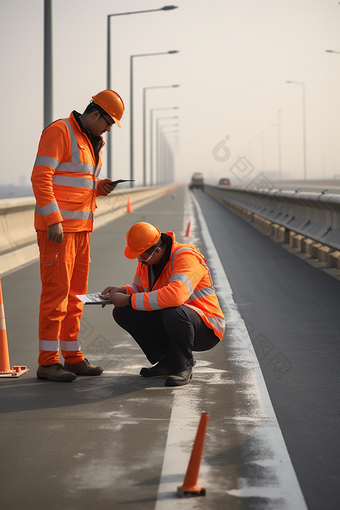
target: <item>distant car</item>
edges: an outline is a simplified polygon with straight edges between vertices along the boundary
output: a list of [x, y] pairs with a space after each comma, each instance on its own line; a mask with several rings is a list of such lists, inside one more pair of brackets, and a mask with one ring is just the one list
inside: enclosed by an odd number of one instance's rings
[[221, 178], [219, 181], [218, 185], [229, 185], [231, 184], [229, 179], [227, 178]]
[[193, 190], [194, 188], [203, 190], [204, 192], [204, 178], [203, 174], [199, 172], [195, 172], [192, 176], [191, 181], [189, 185], [189, 189]]

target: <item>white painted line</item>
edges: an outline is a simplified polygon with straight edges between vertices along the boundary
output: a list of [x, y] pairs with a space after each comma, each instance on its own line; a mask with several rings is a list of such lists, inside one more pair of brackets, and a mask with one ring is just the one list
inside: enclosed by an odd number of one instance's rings
[[[242, 428], [242, 421], [251, 421], [253, 425], [252, 434], [267, 456], [263, 461], [272, 471], [276, 480], [275, 486], [268, 481], [268, 486], [255, 487], [250, 485], [246, 479], [239, 479], [236, 487], [227, 494], [239, 497], [265, 497], [271, 500], [269, 505], [271, 509], [280, 508], [280, 510], [308, 510], [285, 444], [247, 329], [232, 296], [232, 290], [212, 240], [200, 207], [192, 193], [189, 194], [195, 204], [203, 238], [208, 253], [208, 263], [223, 311], [225, 314], [228, 331], [228, 342], [232, 347], [234, 356], [233, 363], [239, 363], [246, 371], [247, 389], [254, 403], [253, 415], [229, 417]], [[183, 481], [200, 416], [203, 409], [199, 410], [199, 394], [195, 394], [194, 387], [190, 385], [174, 390], [174, 398], [161, 477], [155, 510], [176, 510], [183, 507], [183, 500], [176, 498], [176, 489]], [[202, 462], [199, 483], [204, 486], [208, 467]], [[188, 217], [191, 208], [187, 205], [184, 212], [184, 233], [189, 219], [193, 222], [193, 217]], [[186, 501], [186, 508], [194, 508], [194, 500]], [[195, 233], [195, 224], [190, 227]], [[191, 202], [186, 200], [186, 204]]]

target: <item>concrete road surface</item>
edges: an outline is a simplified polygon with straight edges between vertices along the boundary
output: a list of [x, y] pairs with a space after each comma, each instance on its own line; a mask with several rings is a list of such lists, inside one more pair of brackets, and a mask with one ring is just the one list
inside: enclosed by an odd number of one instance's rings
[[[178, 241], [196, 244], [206, 256], [217, 292], [227, 319], [227, 331], [222, 342], [211, 351], [195, 354], [196, 362], [192, 384], [178, 389], [165, 388], [163, 378], [149, 380], [139, 376], [139, 369], [149, 364], [131, 337], [112, 321], [112, 307], [87, 306], [84, 310], [80, 338], [83, 351], [91, 362], [103, 365], [105, 370], [101, 376], [92, 378], [79, 377], [70, 384], [36, 380], [38, 343], [39, 265], [35, 263], [4, 277], [2, 281], [11, 365], [29, 365], [29, 372], [17, 379], [0, 379], [0, 431], [1, 437], [0, 490], [0, 509], [65, 510], [107, 509], [246, 509], [333, 510], [339, 506], [339, 349], [339, 282], [291, 254], [205, 194], [198, 191], [193, 193], [182, 187], [162, 198], [144, 206], [95, 231], [92, 235], [89, 293], [99, 291], [108, 285], [132, 283], [136, 263], [124, 258], [125, 235], [129, 227], [137, 221], [150, 221], [163, 231], [174, 230]], [[206, 488], [206, 496], [187, 499], [176, 498], [177, 487], [183, 482], [202, 411], [210, 413], [198, 483]], [[190, 239], [184, 236], [191, 220]]]

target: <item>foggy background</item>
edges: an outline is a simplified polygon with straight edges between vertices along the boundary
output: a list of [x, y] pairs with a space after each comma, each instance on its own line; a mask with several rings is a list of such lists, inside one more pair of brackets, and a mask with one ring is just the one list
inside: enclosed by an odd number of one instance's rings
[[[143, 155], [142, 151], [143, 121], [142, 100], [144, 87], [179, 84], [180, 88], [147, 89], [147, 169], [149, 169], [149, 109], [178, 106], [178, 110], [155, 111], [155, 117], [178, 115], [179, 119], [162, 120], [162, 124], [178, 123], [178, 136], [170, 137], [175, 159], [175, 176], [177, 181], [188, 182], [193, 171], [203, 172], [208, 182], [215, 183], [222, 177], [229, 177], [236, 184], [229, 169], [242, 155], [271, 180], [278, 179], [278, 110], [281, 111], [281, 162], [283, 179], [303, 179], [303, 140], [302, 85], [286, 84], [287, 80], [305, 83], [306, 105], [307, 179], [340, 179], [339, 139], [340, 135], [340, 53], [326, 53], [327, 48], [340, 52], [340, 6], [338, 0], [179, 0], [173, 2], [179, 9], [111, 18], [112, 65], [111, 86], [122, 96], [126, 107], [121, 130], [116, 125], [112, 130], [112, 178], [129, 178], [130, 106], [130, 55], [178, 50], [179, 54], [134, 58], [134, 161], [136, 185], [142, 185]], [[1, 75], [0, 87], [2, 100], [0, 185], [29, 186], [31, 173], [43, 124], [43, 0], [2, 0], [0, 9]], [[53, 119], [67, 117], [73, 109], [82, 113], [93, 95], [106, 88], [107, 14], [160, 8], [171, 3], [166, 0], [96, 0], [53, 0]], [[221, 163], [214, 156], [214, 148], [226, 137], [229, 158]], [[106, 151], [104, 146], [102, 178], [106, 176]]]

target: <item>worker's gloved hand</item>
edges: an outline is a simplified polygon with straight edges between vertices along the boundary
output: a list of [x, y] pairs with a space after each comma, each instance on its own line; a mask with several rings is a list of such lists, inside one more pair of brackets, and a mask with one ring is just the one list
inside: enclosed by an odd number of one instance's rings
[[98, 180], [97, 187], [98, 195], [101, 196], [106, 196], [114, 190], [117, 184], [118, 183], [111, 183], [113, 182], [109, 179], [103, 179], [99, 181]]

